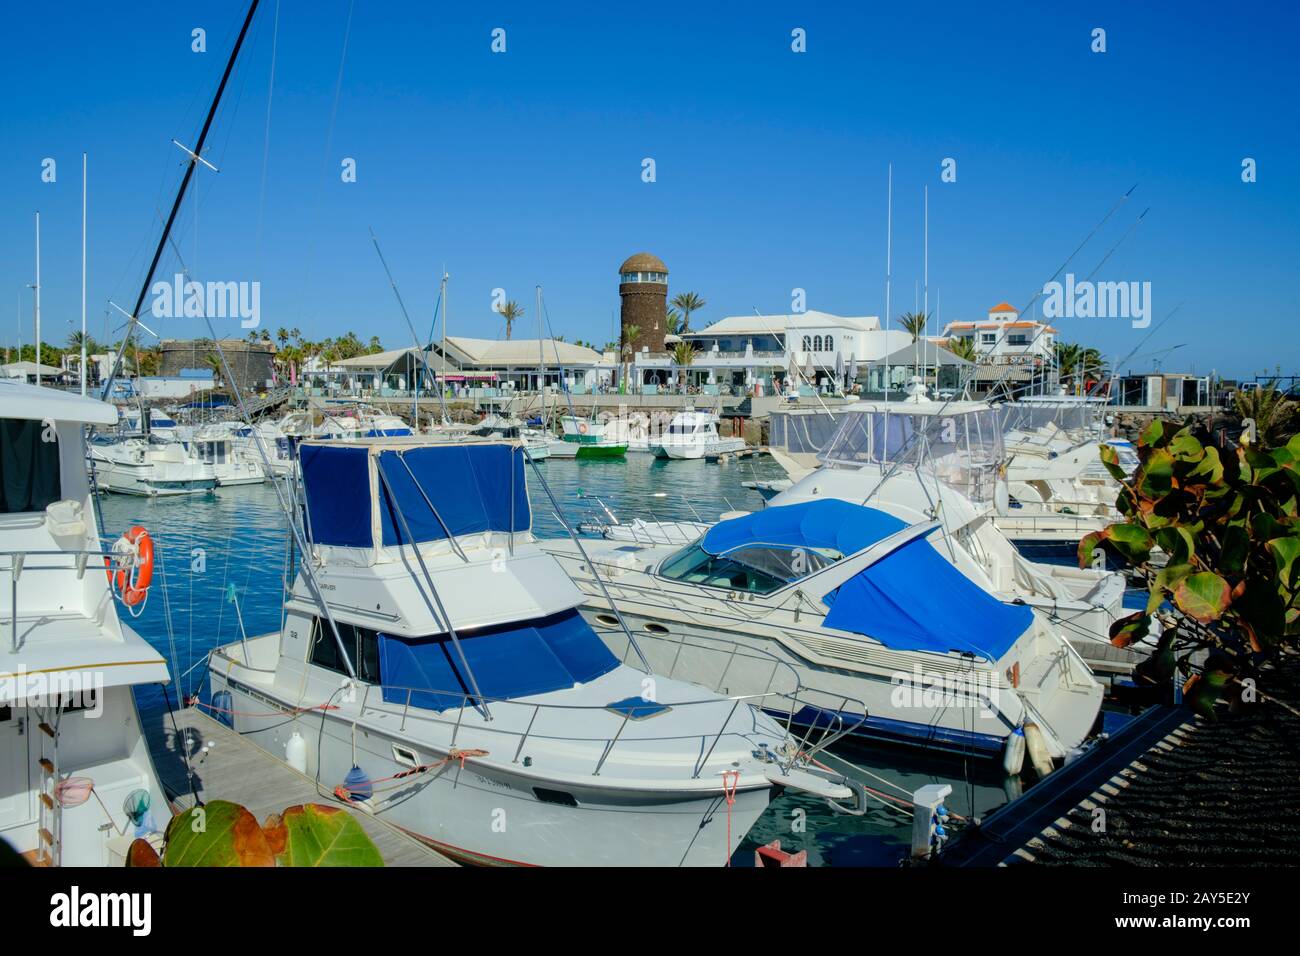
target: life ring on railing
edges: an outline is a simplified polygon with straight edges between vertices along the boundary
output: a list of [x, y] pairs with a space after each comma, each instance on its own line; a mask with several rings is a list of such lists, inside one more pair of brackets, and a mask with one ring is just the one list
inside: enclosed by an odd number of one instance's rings
[[579, 433], [584, 435], [588, 433], [588, 426], [586, 422], [579, 422], [578, 427]]
[[151, 582], [154, 563], [154, 550], [152, 540], [146, 529], [141, 526], [132, 526], [114, 545], [114, 551], [124, 556], [131, 555], [133, 559], [118, 568], [113, 581], [125, 604], [134, 607], [145, 600]]

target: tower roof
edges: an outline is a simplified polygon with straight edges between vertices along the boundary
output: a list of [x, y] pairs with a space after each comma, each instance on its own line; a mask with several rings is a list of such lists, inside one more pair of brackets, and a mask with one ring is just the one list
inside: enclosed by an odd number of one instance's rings
[[623, 262], [619, 269], [619, 273], [638, 272], [656, 272], [667, 273], [668, 269], [661, 259], [647, 252], [640, 252], [631, 256]]

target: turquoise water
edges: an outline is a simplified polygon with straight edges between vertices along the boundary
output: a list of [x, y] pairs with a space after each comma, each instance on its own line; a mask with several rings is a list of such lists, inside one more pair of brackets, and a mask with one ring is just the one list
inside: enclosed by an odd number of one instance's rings
[[[100, 500], [104, 532], [110, 540], [137, 523], [147, 528], [155, 540], [155, 585], [139, 618], [127, 621], [169, 659], [182, 698], [196, 692], [205, 682], [206, 654], [215, 646], [240, 639], [240, 621], [249, 636], [279, 630], [287, 535], [286, 523], [271, 485], [223, 488], [202, 496], [155, 500], [109, 494]], [[594, 495], [623, 517], [714, 520], [724, 510], [761, 508], [761, 497], [741, 485], [744, 480], [781, 478], [783, 473], [770, 459], [756, 458], [711, 465], [702, 461], [663, 461], [635, 453], [623, 461], [546, 460], [538, 465], [556, 501], [572, 525], [599, 515]], [[807, 850], [811, 865], [896, 865], [906, 851], [911, 829], [910, 814], [874, 801], [866, 817], [855, 818], [834, 814], [821, 802], [787, 793], [776, 799], [733, 858], [736, 865], [752, 865], [754, 846], [779, 838], [785, 850]], [[982, 814], [1006, 801], [1002, 780], [984, 760], [967, 766], [955, 759], [934, 759], [862, 745], [844, 744], [826, 763], [857, 777], [872, 788], [901, 799], [922, 784], [944, 782], [954, 786], [948, 807], [960, 815]], [[548, 537], [565, 534], [556, 512], [535, 475], [530, 471], [529, 482], [536, 534]], [[141, 709], [152, 711], [166, 706], [162, 692], [148, 688], [139, 695]], [[229, 600], [232, 587], [238, 604]]]

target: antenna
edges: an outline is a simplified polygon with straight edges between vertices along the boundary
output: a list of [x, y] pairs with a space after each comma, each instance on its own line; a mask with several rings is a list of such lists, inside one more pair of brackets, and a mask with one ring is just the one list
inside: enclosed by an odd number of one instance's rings
[[87, 153], [83, 151], [82, 242], [81, 246], [82, 258], [81, 287], [81, 328], [79, 377], [80, 381], [80, 393], [84, 398], [87, 393], [87, 331], [86, 308], [86, 278], [87, 272], [86, 261], [87, 201], [88, 177], [88, 166]]
[[888, 338], [891, 310], [892, 250], [892, 161], [888, 167], [887, 206], [887, 256], [885, 286], [885, 353], [883, 395], [885, 401], [889, 400], [890, 370], [888, 361], [890, 348]]

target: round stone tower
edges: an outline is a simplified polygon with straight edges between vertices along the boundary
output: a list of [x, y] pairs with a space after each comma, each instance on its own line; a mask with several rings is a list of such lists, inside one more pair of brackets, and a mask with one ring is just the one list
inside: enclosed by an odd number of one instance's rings
[[620, 267], [621, 326], [623, 341], [629, 341], [629, 329], [636, 329], [630, 340], [635, 351], [647, 346], [651, 352], [662, 352], [665, 348], [668, 267], [657, 257], [648, 253], [637, 253], [628, 258]]

